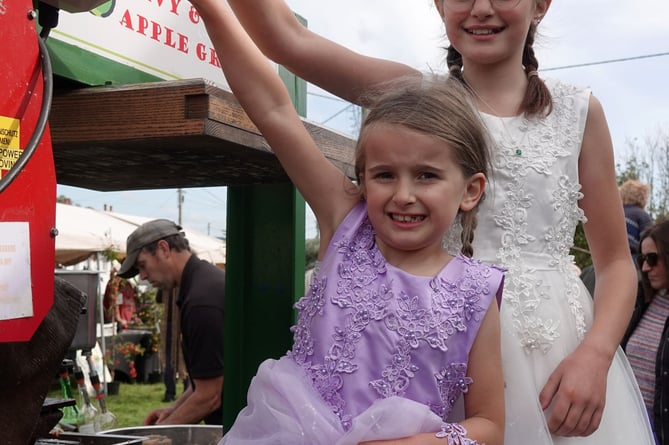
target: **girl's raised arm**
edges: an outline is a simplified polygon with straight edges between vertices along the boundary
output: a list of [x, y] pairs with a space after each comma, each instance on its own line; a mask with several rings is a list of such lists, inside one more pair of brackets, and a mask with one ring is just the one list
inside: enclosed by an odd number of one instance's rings
[[329, 237], [339, 223], [358, 200], [357, 195], [351, 192], [353, 185], [321, 152], [305, 128], [295, 109], [287, 90], [275, 69], [255, 45], [224, 1], [218, 0], [192, 0], [203, 20], [210, 38], [217, 52], [224, 74], [236, 98], [272, 148], [290, 178], [309, 204], [317, 217], [322, 238]]
[[354, 52], [309, 30], [299, 22], [284, 0], [228, 0], [246, 30], [266, 56], [285, 67], [300, 77], [342, 98], [354, 103], [360, 104], [360, 95], [373, 86], [418, 71], [406, 65], [381, 59], [364, 56]]

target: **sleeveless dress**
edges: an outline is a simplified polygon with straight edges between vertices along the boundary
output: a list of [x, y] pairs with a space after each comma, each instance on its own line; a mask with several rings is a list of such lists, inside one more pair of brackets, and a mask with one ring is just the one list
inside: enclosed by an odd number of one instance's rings
[[368, 219], [366, 203], [359, 203], [347, 216], [337, 230], [315, 274], [307, 294], [296, 303], [298, 317], [292, 350], [278, 360], [268, 359], [261, 364], [249, 387], [246, 405], [219, 444], [243, 445], [352, 445], [364, 440], [391, 439], [424, 432], [437, 432], [455, 404], [474, 382], [467, 375], [468, 355], [487, 310], [500, 298], [504, 277], [502, 269], [460, 255], [456, 256], [434, 277], [414, 276], [388, 264], [375, 244], [375, 233]]
[[[501, 118], [481, 113], [496, 145], [493, 157], [493, 173], [480, 210], [473, 244], [475, 258], [504, 267], [507, 271], [501, 308], [502, 354], [505, 377], [506, 422], [505, 445], [589, 444], [654, 444], [650, 426], [637, 384], [626, 357], [620, 347], [609, 370], [605, 409], [599, 429], [589, 437], [568, 438], [551, 436], [538, 396], [549, 376], [563, 358], [575, 349], [591, 325], [593, 316], [593, 302], [573, 265], [573, 257], [569, 255], [577, 222], [587, 220], [578, 203], [581, 196], [578, 172], [578, 161], [586, 120], [590, 91], [548, 80], [554, 101], [554, 110], [548, 117], [534, 121], [523, 116]], [[460, 249], [451, 232], [445, 241], [450, 252]]]

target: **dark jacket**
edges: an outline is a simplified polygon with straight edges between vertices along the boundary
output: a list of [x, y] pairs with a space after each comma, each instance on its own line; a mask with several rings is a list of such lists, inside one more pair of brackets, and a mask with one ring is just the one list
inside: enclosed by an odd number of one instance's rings
[[[669, 445], [669, 317], [665, 322], [660, 343], [657, 350], [655, 379], [655, 395], [652, 415], [655, 433], [657, 437], [659, 445]], [[630, 324], [621, 344], [624, 349], [631, 334], [638, 324], [648, 306], [643, 297], [643, 291], [639, 289], [637, 300]]]
[[637, 205], [626, 204], [624, 207], [624, 211], [626, 222], [626, 226], [630, 251], [633, 256], [637, 254], [639, 250], [640, 235], [652, 224], [652, 219], [646, 211]]

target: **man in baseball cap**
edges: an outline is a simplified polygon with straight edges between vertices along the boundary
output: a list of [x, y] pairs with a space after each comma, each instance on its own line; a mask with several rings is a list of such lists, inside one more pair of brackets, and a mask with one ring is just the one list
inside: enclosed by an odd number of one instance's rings
[[187, 388], [172, 405], [151, 411], [144, 420], [144, 425], [181, 424], [196, 424], [203, 421], [208, 424], [222, 425], [223, 359], [225, 271], [191, 253], [188, 241], [180, 226], [167, 219], [156, 219], [143, 224], [127, 237], [127, 254], [117, 275], [126, 278], [139, 274], [140, 279], [149, 281], [153, 286], [161, 289], [166, 295], [178, 289], [177, 303], [179, 314], [183, 354], [189, 380]]
[[131, 278], [139, 273], [136, 267], [137, 258], [140, 252], [143, 248], [156, 241], [178, 234], [184, 235], [180, 226], [169, 220], [165, 219], [157, 219], [145, 223], [140, 226], [128, 236], [126, 244], [126, 257], [117, 275], [123, 278]]

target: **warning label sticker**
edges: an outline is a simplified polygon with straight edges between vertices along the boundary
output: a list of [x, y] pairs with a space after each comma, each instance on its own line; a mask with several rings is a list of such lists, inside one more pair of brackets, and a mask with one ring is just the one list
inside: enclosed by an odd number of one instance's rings
[[0, 116], [0, 178], [6, 174], [13, 166], [22, 154], [22, 150], [20, 148], [20, 120], [4, 116]]

